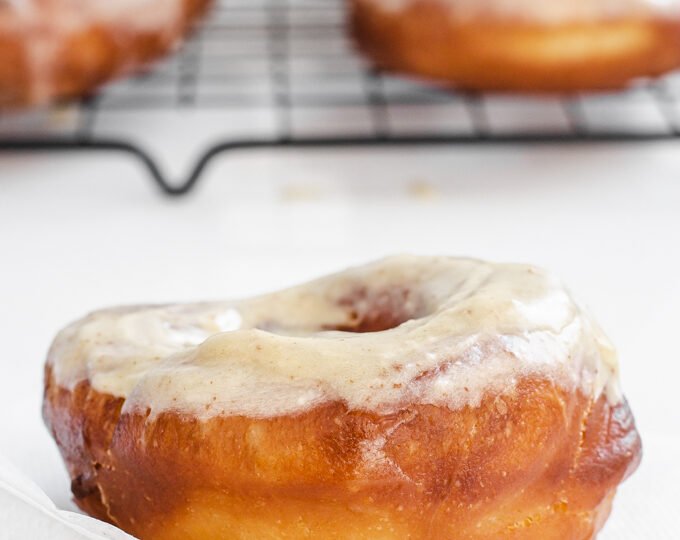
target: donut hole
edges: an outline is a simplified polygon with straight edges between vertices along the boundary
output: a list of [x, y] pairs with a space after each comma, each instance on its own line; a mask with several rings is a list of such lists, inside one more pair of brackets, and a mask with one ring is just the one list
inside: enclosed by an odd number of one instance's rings
[[332, 330], [359, 333], [377, 332], [392, 329], [409, 320], [423, 316], [423, 302], [411, 289], [403, 287], [389, 287], [376, 290], [371, 290], [364, 286], [353, 288], [347, 295], [341, 297], [336, 303], [347, 310], [347, 322], [339, 325], [324, 325], [324, 330]]

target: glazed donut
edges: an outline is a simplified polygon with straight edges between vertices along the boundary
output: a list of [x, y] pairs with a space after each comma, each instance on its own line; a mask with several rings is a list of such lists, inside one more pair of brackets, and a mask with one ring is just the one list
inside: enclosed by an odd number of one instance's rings
[[0, 109], [45, 104], [52, 101], [86, 95], [113, 78], [135, 71], [174, 48], [199, 15], [208, 7], [210, 0], [0, 0]]
[[452, 85], [462, 89], [534, 92], [564, 92], [617, 89], [635, 78], [657, 76], [680, 66], [680, 0], [431, 0], [352, 0], [351, 20], [356, 43], [378, 67]]
[[576, 304], [558, 279], [533, 266], [441, 257], [396, 256], [255, 299], [231, 302], [115, 308], [96, 312], [60, 331], [51, 348], [46, 365], [44, 416], [68, 466], [76, 503], [84, 510], [143, 539], [195, 538], [492, 539], [594, 538], [608, 516], [617, 485], [636, 468], [642, 451], [633, 418], [619, 388], [616, 353], [591, 316]]

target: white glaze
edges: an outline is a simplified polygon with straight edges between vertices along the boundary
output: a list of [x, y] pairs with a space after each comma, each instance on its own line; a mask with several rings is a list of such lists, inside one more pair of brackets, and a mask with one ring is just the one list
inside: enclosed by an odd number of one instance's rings
[[[96, 312], [62, 330], [47, 356], [58, 384], [69, 389], [87, 378], [96, 390], [127, 398], [123, 411], [150, 410], [152, 416], [171, 409], [205, 418], [220, 414], [240, 414], [258, 417], [297, 413], [330, 400], [343, 400], [350, 408], [386, 412], [410, 402], [438, 404], [455, 408], [478, 404], [486, 392], [508, 392], [522, 376], [537, 375], [547, 377], [565, 388], [578, 389], [597, 398], [604, 391], [611, 403], [621, 399], [615, 350], [589, 314], [576, 303], [558, 279], [543, 270], [525, 265], [488, 263], [476, 260], [439, 257], [396, 256], [251, 300], [180, 305], [115, 308]], [[363, 286], [369, 291], [411, 290], [404, 309], [417, 316], [392, 329], [367, 334], [321, 330], [349, 324], [352, 307], [361, 313], [371, 302], [350, 306], [340, 304]]]
[[[154, 30], [171, 26], [178, 18], [182, 0], [5, 0], [0, 0], [0, 4], [4, 3], [13, 13], [15, 23], [26, 29], [33, 27], [40, 27], [48, 32], [57, 31], [63, 28], [89, 27], [101, 23], [122, 23], [122, 30], [135, 29], [145, 29]], [[10, 17], [10, 12], [4, 15]]]
[[680, 17], [680, 0], [508, 0], [363, 0], [377, 3], [391, 11], [400, 11], [416, 4], [426, 4], [447, 5], [453, 16], [458, 19], [467, 20], [490, 16], [505, 19], [512, 19], [557, 24], [580, 21], [595, 21], [623, 17], [645, 17], [658, 15]]
[[[0, 19], [0, 32], [13, 37], [22, 44], [31, 87], [29, 101], [39, 104], [49, 100], [53, 93], [53, 68], [59, 64], [59, 57], [63, 52], [63, 47], [75, 36], [79, 36], [93, 28], [105, 28], [115, 40], [126, 40], [131, 35], [151, 33], [170, 43], [180, 38], [184, 15], [183, 0], [4, 0], [5, 4]], [[138, 66], [136, 57], [118, 59], [116, 75], [125, 73]]]

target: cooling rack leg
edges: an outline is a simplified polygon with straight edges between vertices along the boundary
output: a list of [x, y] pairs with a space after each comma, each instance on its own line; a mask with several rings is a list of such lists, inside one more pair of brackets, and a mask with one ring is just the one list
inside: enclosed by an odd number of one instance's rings
[[185, 193], [185, 183], [177, 187], [169, 183], [162, 173], [156, 162], [146, 151], [135, 145], [127, 142], [114, 140], [82, 141], [78, 142], [70, 141], [38, 140], [39, 141], [0, 141], [0, 152], [70, 152], [95, 151], [118, 152], [129, 154], [133, 156], [144, 165], [150, 175], [159, 188], [168, 195], [177, 195]]
[[46, 151], [114, 151], [130, 154], [143, 164], [158, 187], [167, 195], [178, 196], [186, 194], [192, 190], [205, 172], [208, 166], [216, 156], [236, 150], [279, 149], [307, 149], [354, 148], [369, 147], [382, 148], [437, 146], [461, 147], [466, 146], [533, 145], [599, 143], [635, 143], [659, 141], [665, 141], [679, 138], [677, 133], [671, 134], [632, 134], [628, 135], [616, 134], [580, 134], [524, 135], [518, 134], [500, 135], [484, 139], [474, 136], [453, 136], [366, 138], [357, 137], [337, 138], [308, 138], [265, 140], [242, 140], [217, 144], [207, 149], [196, 162], [189, 175], [183, 183], [170, 183], [162, 173], [155, 160], [143, 149], [131, 143], [114, 140], [103, 140], [79, 142], [67, 141], [0, 141], [0, 151], [23, 152]]

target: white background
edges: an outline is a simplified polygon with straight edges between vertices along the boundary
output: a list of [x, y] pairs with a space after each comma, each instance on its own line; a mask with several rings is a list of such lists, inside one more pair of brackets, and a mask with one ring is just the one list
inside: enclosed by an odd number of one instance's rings
[[91, 310], [112, 304], [217, 299], [261, 293], [395, 252], [464, 255], [499, 261], [531, 262], [553, 270], [589, 305], [620, 351], [623, 387], [635, 414], [645, 447], [642, 467], [622, 487], [602, 539], [680, 539], [677, 509], [680, 498], [680, 415], [678, 411], [680, 356], [677, 346], [680, 322], [680, 142], [637, 145], [510, 147], [293, 152], [252, 152], [229, 155], [215, 162], [195, 193], [183, 199], [163, 198], [136, 163], [119, 155], [0, 156], [0, 337], [3, 348], [0, 390], [0, 452], [37, 483], [61, 508], [71, 508], [68, 479], [56, 449], [41, 420], [42, 366], [49, 343], [60, 327]]

